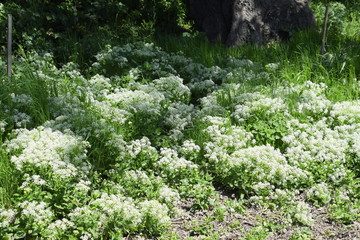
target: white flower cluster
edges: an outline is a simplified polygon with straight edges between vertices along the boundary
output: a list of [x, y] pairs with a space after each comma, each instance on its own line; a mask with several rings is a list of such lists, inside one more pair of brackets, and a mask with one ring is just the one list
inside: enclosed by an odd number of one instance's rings
[[76, 223], [75, 224], [84, 220], [85, 218], [86, 220], [86, 216], [93, 216], [95, 215], [95, 211], [92, 211], [88, 205], [83, 205], [85, 206], [77, 207], [71, 211], [68, 215], [68, 216], [72, 222]]
[[149, 201], [145, 201], [140, 203], [139, 206], [141, 210], [144, 215], [145, 219], [148, 218], [147, 220], [151, 222], [155, 222], [155, 225], [161, 227], [166, 227], [170, 225], [170, 218], [168, 215], [168, 209], [166, 205], [162, 204], [155, 200], [151, 200]]
[[[126, 57], [120, 56], [123, 54], [115, 54], [121, 49], [118, 47], [111, 48], [111, 46], [107, 45], [106, 47], [107, 49], [106, 50], [99, 53], [95, 56], [98, 61], [99, 62], [95, 62], [96, 65], [93, 65], [93, 67], [100, 67], [100, 63], [102, 63], [108, 61], [112, 61], [116, 62], [119, 67], [123, 67], [128, 61]], [[129, 45], [126, 45], [122, 48], [125, 49], [129, 48]]]
[[105, 140], [107, 141], [103, 140], [106, 146], [117, 151], [120, 155], [123, 155], [125, 151], [126, 145], [127, 144], [123, 136], [121, 133], [117, 133], [116, 128], [108, 123], [102, 119], [98, 120], [100, 121], [94, 122], [92, 124], [93, 131], [93, 136], [94, 136], [100, 139], [107, 139]]
[[341, 188], [337, 189], [334, 195], [334, 197], [337, 201], [342, 202], [350, 201], [351, 200], [350, 195], [354, 194], [353, 193], [353, 192], [345, 187], [339, 187]]
[[350, 142], [350, 147], [349, 152], [353, 154], [354, 154], [357, 159], [360, 159], [360, 129], [359, 127], [357, 132], [352, 134], [349, 136]]
[[218, 117], [205, 116], [202, 121], [212, 124], [202, 131], [207, 134], [210, 139], [204, 143], [205, 157], [209, 159], [210, 161], [215, 163], [227, 160], [229, 154], [237, 150], [245, 147], [252, 138], [252, 134], [240, 127], [234, 126], [228, 126], [229, 119]]
[[[90, 202], [89, 205], [75, 208], [68, 216], [71, 219], [56, 223], [53, 223], [53, 227], [58, 229], [60, 228], [64, 229], [68, 227], [76, 226], [76, 228], [83, 225], [83, 226], [96, 228], [98, 233], [104, 230], [110, 223], [110, 226], [116, 225], [116, 228], [121, 228], [123, 233], [134, 231], [134, 229], [138, 229], [141, 224], [144, 224], [153, 228], [160, 228], [167, 227], [170, 223], [170, 218], [168, 215], [168, 209], [166, 205], [162, 204], [155, 200], [145, 201], [136, 204], [132, 198], [126, 197], [120, 194], [109, 194], [103, 192], [100, 197]], [[176, 194], [172, 191], [164, 190], [164, 193], [172, 192], [170, 199], [171, 201], [175, 201]], [[91, 217], [94, 220], [90, 220]], [[97, 226], [91, 226], [95, 224]]]
[[270, 63], [266, 65], [265, 64], [265, 68], [266, 70], [271, 72], [272, 71], [276, 71], [279, 67], [279, 63]]
[[16, 211], [12, 209], [6, 209], [8, 210], [2, 209], [0, 207], [0, 231], [1, 229], [5, 229], [7, 228], [11, 225], [14, 220], [15, 222]]
[[339, 121], [343, 124], [348, 124], [359, 123], [360, 121], [360, 101], [347, 101], [343, 102], [335, 103], [332, 107], [331, 111], [330, 112], [330, 116]]
[[175, 190], [171, 188], [167, 187], [169, 186], [163, 186], [159, 191], [159, 200], [171, 205], [174, 206], [178, 203], [180, 202], [180, 197], [179, 193]]
[[183, 130], [190, 124], [191, 124], [194, 111], [194, 106], [191, 104], [189, 105], [177, 102], [175, 102], [170, 105], [165, 115], [164, 124], [172, 129], [170, 131], [171, 136], [174, 140], [178, 140], [182, 138], [184, 134], [183, 135]]
[[275, 94], [278, 96], [282, 96], [282, 98], [294, 99], [295, 96], [296, 103], [296, 107], [295, 111], [299, 113], [306, 114], [327, 114], [332, 104], [325, 96], [324, 94], [326, 90], [327, 86], [323, 83], [314, 83], [310, 81], [307, 81], [303, 84], [286, 86], [284, 87], [282, 86], [275, 89]]
[[[151, 57], [155, 56], [157, 52], [161, 51], [160, 48], [156, 47], [153, 43], [142, 43], [140, 42], [135, 45], [139, 45], [143, 48], [139, 49], [134, 50], [136, 51], [131, 50], [133, 54], [134, 55], [138, 57]], [[129, 45], [131, 46], [130, 43]]]
[[256, 193], [260, 195], [261, 193], [265, 191], [266, 193], [269, 190], [271, 190], [275, 188], [276, 187], [272, 185], [268, 182], [259, 182], [255, 184], [254, 183], [253, 189]]
[[249, 68], [254, 67], [255, 63], [248, 59], [238, 59], [232, 56], [227, 56], [225, 60], [226, 67], [231, 68]]
[[75, 224], [66, 218], [64, 218], [56, 220], [53, 222], [45, 229], [44, 230], [46, 234], [46, 238], [47, 237], [51, 239], [55, 239], [60, 235], [67, 231], [67, 230], [72, 229], [75, 227]]
[[257, 146], [238, 150], [231, 154], [228, 160], [229, 167], [242, 171], [243, 180], [255, 185], [255, 192], [260, 186], [255, 184], [261, 182], [274, 190], [274, 186], [268, 185], [270, 184], [282, 187], [294, 187], [300, 180], [303, 181], [307, 179], [307, 172], [304, 171], [296, 167], [289, 165], [285, 157], [278, 150], [269, 145], [264, 146]]
[[196, 63], [191, 59], [186, 58], [180, 53], [177, 55], [167, 53], [154, 45], [141, 42], [137, 42], [118, 47], [108, 47], [108, 49], [99, 53], [96, 57], [98, 61], [92, 66], [97, 70], [106, 72], [108, 68], [110, 72], [122, 71], [129, 68], [129, 77], [133, 80], [137, 80], [139, 75], [144, 74], [152, 77], [159, 76], [167, 77], [173, 75], [186, 79], [188, 88], [193, 92], [199, 93], [203, 95], [212, 91], [216, 88], [215, 82], [222, 82], [229, 78], [228, 75], [232, 75], [231, 79], [238, 78], [242, 78], [245, 76], [246, 80], [255, 79], [260, 76], [247, 69], [254, 65], [250, 60], [230, 59], [229, 63], [226, 69], [222, 69], [218, 66], [206, 67], [202, 64]]
[[217, 116], [223, 116], [226, 112], [227, 109], [219, 104], [218, 101], [218, 94], [217, 96], [218, 91], [215, 91], [214, 93], [200, 99], [201, 103], [201, 113], [206, 116], [206, 115]]
[[188, 84], [187, 85], [192, 92], [198, 92], [203, 94], [212, 92], [213, 91], [217, 88], [217, 86], [214, 82], [214, 81], [210, 79], [205, 79], [207, 80], [200, 81], [196, 79], [194, 80]]
[[80, 240], [94, 240], [94, 239], [91, 233], [87, 232], [85, 232], [81, 235]]
[[155, 163], [156, 165], [166, 171], [171, 172], [177, 172], [182, 170], [183, 169], [197, 169], [198, 167], [197, 165], [192, 162], [185, 159], [186, 158], [179, 157], [177, 151], [174, 150], [169, 148], [161, 148], [161, 156], [159, 160]]
[[106, 119], [106, 121], [113, 123], [123, 124], [127, 122], [129, 118], [132, 114], [130, 112], [113, 105], [111, 102], [94, 100], [92, 103], [92, 106], [94, 110], [95, 111], [101, 115], [103, 119]]
[[[313, 225], [310, 207], [303, 201], [295, 202], [299, 186], [305, 191], [309, 200], [327, 203], [333, 199], [340, 202], [352, 200], [355, 194], [350, 186], [333, 190], [332, 182], [340, 185], [351, 170], [349, 166], [356, 166], [360, 158], [360, 100], [332, 104], [325, 96], [327, 86], [308, 81], [303, 84], [272, 88], [256, 87], [246, 94], [243, 82], [267, 79], [271, 73], [261, 72], [263, 68], [250, 61], [229, 57], [224, 67], [206, 67], [180, 55], [169, 54], [153, 45], [139, 42], [111, 48], [98, 54], [93, 69], [105, 75], [96, 74], [87, 80], [72, 62], [58, 71], [53, 64], [35, 59], [32, 64], [40, 63], [42, 69], [34, 72], [47, 83], [56, 83], [59, 89], [59, 96], [50, 100], [51, 115], [57, 118], [33, 130], [17, 130], [15, 138], [7, 141], [4, 145], [12, 156], [11, 161], [22, 173], [25, 179], [20, 188], [24, 190], [36, 186], [45, 191], [55, 179], [69, 190], [64, 197], [53, 194], [48, 203], [33, 201], [36, 194], [27, 194], [33, 198], [16, 205], [18, 211], [0, 209], [0, 230], [7, 228], [16, 220], [28, 225], [26, 231], [41, 226], [43, 236], [55, 239], [72, 234], [81, 239], [97, 239], [111, 236], [112, 229], [119, 229], [124, 234], [151, 232], [157, 228], [166, 228], [170, 225], [169, 211], [180, 202], [179, 192], [163, 182], [168, 181], [177, 185], [178, 176], [192, 178], [199, 170], [198, 162], [229, 187], [246, 191], [246, 195], [254, 195], [249, 201], [274, 204], [278, 206], [294, 206], [290, 213], [297, 223]], [[11, 117], [5, 121], [0, 120], [0, 137], [8, 124], [13, 121], [19, 128], [31, 122], [31, 117], [22, 110], [34, 101], [29, 95], [11, 95], [13, 109], [0, 103], [0, 110]], [[255, 146], [258, 132], [254, 125], [258, 119], [263, 121], [275, 119], [276, 137], [288, 135], [270, 145]], [[101, 174], [90, 172], [89, 162], [102, 157], [101, 151], [107, 151], [104, 168], [114, 167], [109, 173], [109, 178], [103, 179]], [[213, 191], [211, 184], [194, 183], [195, 179], [189, 179], [191, 194], [203, 198], [209, 196], [211, 202], [215, 201], [209, 192]], [[63, 219], [52, 219], [60, 213], [53, 213], [50, 208], [57, 199], [64, 203]], [[87, 156], [88, 139], [95, 142], [91, 157]], [[141, 127], [147, 128], [152, 136], [135, 139], [142, 135]], [[264, 67], [270, 72], [276, 71], [279, 65], [269, 64]], [[287, 130], [284, 126], [287, 120], [300, 115], [305, 123], [295, 119], [288, 122]], [[191, 96], [195, 100], [200, 100], [200, 107], [189, 104]], [[89, 179], [102, 179], [94, 185]], [[319, 183], [307, 189], [303, 188], [314, 182]], [[113, 167], [112, 156], [118, 156]], [[69, 196], [77, 202], [66, 202]], [[48, 65], [53, 74], [43, 69]], [[188, 132], [193, 128], [198, 135]], [[152, 130], [163, 135], [152, 135]], [[82, 137], [76, 137], [69, 129]], [[153, 176], [152, 172], [165, 178]], [[185, 139], [191, 136], [194, 140]], [[255, 128], [254, 133], [248, 132]]]
[[287, 189], [283, 190], [284, 189], [275, 189], [275, 190], [271, 196], [270, 195], [270, 199], [274, 201], [275, 200], [280, 204], [278, 205], [285, 204], [288, 202], [292, 202], [295, 197], [296, 194], [299, 194], [299, 191], [297, 190], [292, 191]]
[[102, 235], [105, 228], [109, 225], [116, 226], [115, 228], [121, 228], [123, 232], [129, 232], [138, 227], [142, 220], [142, 216], [138, 209], [131, 198], [127, 198], [119, 194], [112, 194], [102, 193], [100, 197], [90, 202], [89, 205], [80, 206], [72, 210], [68, 215], [70, 221], [75, 224], [75, 228], [81, 230], [82, 234], [88, 231]]
[[316, 171], [320, 164], [329, 178], [336, 182], [341, 180], [347, 174], [344, 164], [346, 161], [346, 152], [348, 148], [348, 144], [347, 140], [341, 138], [338, 131], [328, 128], [325, 118], [316, 123], [311, 125], [309, 124], [302, 124], [296, 119], [289, 122], [288, 126], [290, 130], [291, 134], [283, 138], [283, 141], [286, 142], [289, 146], [286, 150], [286, 156], [291, 164], [311, 172]]
[[165, 99], [164, 95], [157, 91], [154, 91], [150, 93], [140, 90], [133, 90], [135, 91], [124, 89], [116, 89], [114, 93], [111, 93], [105, 96], [105, 99], [109, 101], [114, 105], [120, 108], [130, 112], [134, 114], [138, 112], [142, 113], [146, 113], [152, 115], [160, 115], [161, 111], [161, 102]]
[[26, 106], [33, 103], [33, 100], [31, 96], [24, 94], [17, 95], [13, 93], [9, 96], [11, 97], [11, 101], [14, 103], [19, 105], [20, 106]]
[[5, 143], [8, 151], [19, 151], [20, 155], [11, 157], [11, 162], [14, 163], [17, 169], [21, 170], [28, 165], [35, 167], [40, 167], [50, 168], [53, 173], [54, 174], [61, 178], [75, 177], [80, 173], [87, 173], [91, 167], [86, 162], [86, 149], [88, 143], [80, 139], [69, 134], [65, 134], [58, 131], [54, 131], [49, 128], [39, 127], [39, 128], [31, 130], [24, 129], [17, 131], [17, 137]]
[[93, 76], [92, 76], [88, 82], [93, 92], [101, 96], [108, 94], [108, 93], [112, 86], [110, 82], [110, 79], [98, 74], [97, 74]]
[[261, 82], [270, 78], [270, 74], [267, 72], [261, 71], [254, 69], [238, 68], [234, 68], [236, 69], [227, 69], [227, 73], [225, 77], [224, 82], [231, 83], [235, 83], [239, 82], [239, 78], [241, 81], [248, 82]]
[[141, 222], [141, 214], [135, 205], [131, 198], [127, 198], [119, 194], [112, 194], [102, 193], [101, 197], [95, 200], [90, 203], [91, 208], [96, 207], [108, 217], [118, 219], [117, 221], [123, 221], [127, 223], [126, 227], [130, 228], [135, 227]]
[[106, 101], [100, 101], [94, 100], [90, 103], [87, 104], [87, 109], [85, 110], [81, 103], [79, 103], [72, 99], [58, 98], [54, 102], [54, 108], [58, 108], [61, 110], [54, 115], [58, 116], [54, 120], [48, 121], [43, 124], [44, 128], [49, 128], [66, 133], [70, 133], [72, 129], [77, 135], [82, 137], [85, 139], [90, 136], [94, 139], [99, 139], [107, 148], [120, 154], [124, 152], [126, 143], [122, 134], [124, 132], [120, 126], [126, 122], [131, 114], [129, 112], [120, 109]]
[[269, 183], [264, 183], [260, 182], [253, 187], [254, 192], [255, 190], [255, 195], [249, 198], [250, 202], [251, 203], [255, 205], [257, 204], [264, 205], [268, 204], [272, 204], [273, 208], [275, 203], [275, 208], [283, 208], [281, 207], [286, 206], [289, 204], [293, 203], [295, 198], [295, 195], [299, 194], [299, 191], [297, 190], [281, 189], [277, 188]]
[[32, 184], [38, 185], [39, 186], [46, 185], [46, 181], [41, 178], [42, 177], [38, 175], [34, 175], [30, 176], [28, 174], [24, 174], [28, 176], [25, 181], [24, 181], [20, 187], [22, 189], [23, 189], [27, 187]]
[[186, 159], [192, 160], [196, 158], [200, 152], [201, 149], [200, 146], [196, 145], [194, 141], [192, 140], [185, 140], [179, 148], [178, 151], [180, 154], [186, 157], [188, 158]]
[[152, 148], [150, 140], [147, 137], [143, 137], [143, 138], [131, 141], [131, 143], [127, 145], [124, 152], [132, 158], [137, 158], [139, 154], [143, 154], [150, 157], [157, 154], [157, 150], [153, 147]]
[[151, 184], [151, 180], [146, 173], [146, 172], [138, 170], [128, 170], [130, 171], [126, 171], [122, 179], [124, 181], [126, 181], [138, 184], [146, 185], [150, 185]]
[[306, 193], [308, 198], [318, 201], [323, 204], [330, 202], [331, 198], [331, 192], [327, 184], [323, 182], [322, 182], [311, 187]]
[[25, 127], [28, 125], [26, 124], [32, 123], [32, 118], [27, 113], [21, 112], [21, 111], [17, 109], [13, 109], [13, 111], [12, 116], [11, 116], [15, 123], [16, 127]]
[[96, 55], [97, 63], [92, 67], [99, 68], [103, 65], [110, 62], [116, 66], [120, 69], [126, 67], [129, 63], [128, 59], [129, 57], [134, 60], [154, 58], [159, 55], [160, 49], [156, 47], [151, 43], [146, 43], [138, 42], [136, 43], [131, 43], [120, 47], [116, 46], [116, 47], [107, 46], [106, 50], [101, 52]]
[[312, 226], [314, 223], [315, 222], [313, 218], [311, 213], [311, 209], [308, 204], [302, 201], [298, 201], [300, 202], [296, 202], [295, 210], [294, 212], [294, 216], [295, 220], [305, 225]]
[[87, 193], [90, 189], [91, 182], [88, 180], [81, 180], [75, 185], [74, 190], [82, 193]]
[[179, 77], [175, 76], [172, 75], [172, 76], [160, 78], [153, 81], [154, 87], [159, 91], [164, 94], [165, 98], [166, 98], [172, 101], [182, 102], [187, 103], [190, 99], [190, 89], [186, 86], [183, 84], [183, 80]]
[[21, 218], [25, 221], [30, 221], [34, 223], [36, 225], [40, 227], [47, 227], [50, 223], [53, 217], [53, 213], [48, 206], [48, 204], [44, 202], [30, 201], [25, 201], [21, 203], [20, 202], [19, 206], [22, 210], [21, 211]]
[[[234, 99], [235, 101], [234, 105], [235, 110], [231, 116], [235, 118], [239, 122], [243, 122], [247, 118], [254, 115], [261, 114], [268, 117], [275, 113], [280, 112], [288, 112], [287, 106], [281, 98], [270, 98], [263, 95], [259, 93], [245, 93], [238, 96]], [[236, 103], [239, 102], [239, 104]]]
[[[7, 122], [3, 120], [0, 120], [0, 135], [5, 132], [5, 127], [7, 126]], [[1, 100], [0, 103], [1, 105]]]
[[56, 76], [59, 72], [60, 71], [51, 72], [51, 74], [50, 75], [48, 69], [42, 68], [44, 69], [37, 70], [36, 73], [36, 77], [40, 78], [42, 81], [48, 83], [59, 82], [57, 76]]

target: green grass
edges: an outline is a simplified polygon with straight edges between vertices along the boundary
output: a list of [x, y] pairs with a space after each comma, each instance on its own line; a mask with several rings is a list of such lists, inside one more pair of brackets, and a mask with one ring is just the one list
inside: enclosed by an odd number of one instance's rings
[[201, 35], [193, 37], [181, 37], [173, 35], [163, 35], [155, 39], [157, 45], [158, 45], [166, 51], [175, 53], [181, 52], [187, 57], [206, 66], [212, 66], [216, 65], [223, 68], [222, 62], [227, 56], [231, 56], [242, 59], [248, 59], [260, 65], [260, 70], [270, 63], [277, 63], [279, 67], [276, 71], [271, 72], [271, 82], [266, 82], [258, 81], [250, 83], [248, 87], [243, 88], [247, 90], [257, 85], [263, 84], [277, 86], [286, 83], [293, 83], [298, 84], [307, 81], [311, 81], [317, 83], [325, 83], [329, 88], [327, 92], [327, 96], [330, 100], [337, 101], [351, 100], [358, 99], [359, 95], [359, 91], [353, 87], [355, 81], [359, 78], [360, 70], [360, 47], [356, 48], [356, 39], [349, 39], [336, 42], [339, 39], [333, 39], [328, 47], [328, 53], [322, 56], [320, 53], [321, 33], [316, 31], [303, 31], [295, 34], [289, 42], [276, 42], [263, 46], [247, 45], [239, 47], [228, 48], [219, 43], [211, 43]]
[[12, 196], [17, 192], [18, 185], [20, 180], [13, 165], [11, 163], [9, 157], [7, 153], [3, 148], [3, 147], [0, 140], [0, 208], [3, 207], [11, 207], [11, 206], [13, 202]]

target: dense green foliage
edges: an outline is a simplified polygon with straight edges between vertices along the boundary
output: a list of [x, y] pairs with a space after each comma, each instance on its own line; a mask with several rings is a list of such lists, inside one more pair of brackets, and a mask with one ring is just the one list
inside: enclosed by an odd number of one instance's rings
[[6, 1], [0, 5], [0, 18], [1, 34], [0, 46], [5, 46], [6, 37], [6, 14], [12, 14], [14, 19], [14, 38], [16, 43], [28, 49], [35, 49], [38, 51], [43, 51], [47, 49], [55, 54], [57, 61], [63, 62], [69, 59], [79, 61], [90, 58], [104, 45], [115, 41], [122, 42], [137, 39], [148, 39], [158, 31], [177, 32], [187, 26], [187, 10], [182, 0], [160, 0], [100, 0], [94, 1], [84, 0], [76, 1], [68, 0], [60, 1], [38, 0], [20, 0], [16, 1]]

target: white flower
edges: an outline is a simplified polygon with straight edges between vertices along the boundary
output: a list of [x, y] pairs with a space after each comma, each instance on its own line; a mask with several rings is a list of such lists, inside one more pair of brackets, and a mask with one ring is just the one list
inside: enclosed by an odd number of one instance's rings
[[112, 89], [111, 88], [110, 79], [98, 74], [96, 74], [88, 81], [90, 85], [92, 90], [95, 92], [103, 93], [104, 95], [108, 92], [106, 90]]
[[133, 90], [135, 91], [124, 89], [117, 89], [116, 93], [112, 93], [105, 96], [106, 100], [108, 100], [111, 104], [134, 114], [138, 112], [145, 113], [153, 115], [159, 115], [161, 111], [161, 102], [166, 98], [163, 94], [157, 91], [154, 91], [150, 93], [140, 90]]
[[229, 119], [224, 118], [220, 117], [215, 117], [207, 116], [203, 118], [204, 122], [213, 124], [202, 130], [209, 136], [210, 140], [204, 143], [205, 157], [209, 159], [210, 161], [216, 163], [216, 162], [227, 161], [228, 155], [237, 150], [245, 147], [249, 142], [252, 139], [253, 135], [245, 130], [241, 127], [235, 126], [229, 126]]
[[131, 70], [130, 68], [129, 74], [130, 78], [135, 80], [138, 79], [141, 73], [139, 69], [137, 68], [132, 68]]
[[160, 193], [159, 199], [165, 202], [170, 204], [175, 205], [180, 201], [180, 197], [179, 193], [175, 190], [168, 187], [169, 186], [163, 186], [159, 191], [159, 195]]
[[69, 220], [65, 218], [61, 218], [63, 219], [59, 219], [51, 223], [47, 228], [48, 234], [55, 236], [60, 232], [65, 232], [66, 230], [75, 226], [75, 224]]
[[140, 203], [139, 205], [143, 214], [143, 216], [156, 220], [159, 225], [162, 226], [168, 226], [170, 223], [170, 218], [168, 215], [168, 209], [166, 205], [162, 204], [155, 200], [151, 200], [149, 201], [145, 201]]
[[150, 156], [157, 153], [157, 151], [153, 146], [152, 148], [150, 140], [147, 137], [143, 137], [143, 138], [131, 141], [131, 143], [126, 146], [125, 150], [126, 154], [130, 155], [130, 157], [135, 158], [141, 153], [143, 153], [149, 156]]
[[49, 224], [53, 217], [53, 213], [52, 212], [49, 208], [47, 204], [48, 203], [43, 202], [31, 201], [25, 201], [19, 204], [19, 205], [22, 210], [21, 212], [22, 218], [28, 219], [34, 221], [35, 224], [42, 226], [46, 226]]
[[296, 103], [297, 108], [293, 110], [295, 110], [299, 113], [306, 114], [312, 113], [313, 114], [327, 114], [332, 104], [325, 96], [325, 92], [327, 87], [324, 83], [314, 83], [310, 81], [306, 81], [305, 83], [297, 85], [290, 84], [289, 86], [282, 86], [275, 89], [275, 94], [282, 97], [284, 99], [288, 98], [290, 99], [296, 97], [297, 102]]
[[180, 150], [179, 150], [181, 153], [186, 155], [187, 154], [197, 153], [200, 152], [201, 149], [200, 146], [196, 145], [194, 141], [192, 140], [185, 140], [180, 148]]
[[322, 182], [311, 187], [306, 193], [309, 198], [316, 198], [314, 199], [319, 200], [323, 203], [328, 203], [331, 199], [331, 191], [330, 191], [328, 186], [326, 183]]
[[24, 189], [22, 188], [28, 187], [31, 183], [32, 185], [32, 183], [36, 185], [41, 186], [46, 184], [46, 181], [42, 179], [39, 175], [34, 175], [30, 177], [27, 177], [25, 181], [24, 181], [20, 187], [20, 188]]
[[177, 102], [171, 104], [168, 108], [168, 110], [165, 116], [164, 123], [167, 126], [171, 128], [170, 132], [173, 139], [178, 140], [182, 138], [183, 136], [183, 131], [192, 121], [194, 109], [194, 105], [188, 105], [183, 103]]
[[49, 128], [40, 127], [31, 131], [24, 129], [17, 131], [17, 137], [5, 143], [8, 151], [21, 150], [20, 155], [11, 157], [11, 160], [15, 165], [17, 169], [22, 170], [25, 166], [30, 165], [34, 167], [49, 167], [53, 173], [61, 178], [74, 177], [80, 172], [87, 173], [90, 167], [86, 162], [86, 149], [88, 143], [78, 138], [71, 135], [62, 133], [59, 131], [54, 131]]
[[135, 183], [140, 183], [145, 185], [147, 184], [151, 184], [151, 179], [147, 176], [146, 172], [138, 170], [128, 170], [130, 171], [126, 171], [124, 175], [123, 180]]
[[202, 114], [207, 115], [213, 115], [215, 116], [220, 115], [220, 116], [226, 113], [227, 109], [219, 104], [218, 101], [217, 91], [213, 94], [207, 95], [207, 96], [200, 99], [201, 103], [201, 110]]
[[12, 223], [15, 219], [16, 211], [12, 209], [6, 209], [8, 210], [2, 209], [0, 207], [0, 229], [8, 228]]
[[83, 192], [85, 193], [89, 191], [90, 189], [91, 182], [87, 180], [85, 181], [86, 180], [81, 180], [75, 185], [75, 189], [74, 190], [76, 191]]
[[314, 224], [314, 220], [312, 217], [311, 210], [308, 204], [302, 201], [298, 201], [300, 202], [297, 202], [294, 214], [294, 218], [299, 222], [305, 225], [311, 226]]
[[[242, 122], [247, 118], [251, 116], [259, 113], [263, 114], [268, 117], [269, 117], [273, 114], [280, 112], [287, 112], [288, 110], [287, 105], [285, 104], [283, 99], [279, 98], [270, 98], [263, 95], [259, 93], [247, 93], [239, 95], [235, 99], [233, 105], [235, 105], [235, 110], [231, 116], [235, 118], [238, 122]], [[236, 104], [238, 102], [241, 104]]]
[[187, 102], [190, 98], [190, 90], [187, 86], [183, 85], [183, 81], [184, 80], [179, 77], [175, 76], [168, 76], [170, 77], [166, 77], [154, 80], [153, 83], [156, 89], [162, 93], [164, 94], [164, 96], [172, 101], [175, 101], [187, 103]]
[[172, 172], [176, 172], [181, 170], [182, 169], [197, 169], [198, 167], [197, 165], [192, 162], [178, 156], [178, 154], [175, 150], [168, 148], [161, 148], [161, 156], [162, 156], [156, 163], [156, 165], [167, 171]]
[[138, 225], [141, 221], [141, 214], [134, 204], [132, 198], [127, 198], [119, 194], [111, 194], [103, 193], [100, 198], [93, 201], [90, 205], [97, 208], [108, 216], [121, 219], [120, 221], [124, 221], [127, 223], [127, 227], [134, 227]]
[[11, 97], [11, 101], [14, 103], [16, 103], [22, 106], [25, 106], [31, 104], [33, 101], [32, 97], [25, 94], [22, 94], [18, 95], [12, 94]]
[[351, 124], [357, 122], [359, 122], [360, 118], [360, 100], [356, 101], [348, 101], [336, 103], [332, 106], [332, 110], [330, 112], [331, 117], [338, 119], [341, 123], [347, 123]]
[[287, 143], [289, 146], [286, 150], [285, 156], [288, 158], [289, 162], [295, 166], [305, 169], [311, 172], [314, 171], [314, 164], [321, 164], [322, 168], [326, 170], [325, 174], [336, 182], [340, 181], [346, 175], [346, 171], [344, 165], [346, 161], [346, 152], [349, 147], [348, 140], [341, 137], [341, 135], [337, 129], [333, 130], [327, 126], [326, 119], [323, 119], [314, 124], [300, 124], [298, 120], [289, 122], [289, 129], [291, 134], [283, 138], [283, 141]]
[[91, 233], [87, 232], [85, 232], [81, 235], [80, 239], [83, 240], [92, 240], [95, 238], [93, 238]]
[[14, 110], [12, 117], [14, 121], [16, 126], [19, 127], [25, 127], [27, 124], [32, 122], [32, 121], [31, 117], [27, 114], [19, 111], [18, 109], [14, 109], [13, 112]]
[[270, 63], [266, 65], [265, 64], [265, 69], [269, 71], [274, 71], [278, 69], [279, 67], [279, 63]]
[[[281, 154], [279, 150], [275, 149], [269, 145], [264, 146], [257, 146], [238, 150], [231, 154], [228, 160], [229, 166], [232, 168], [239, 168], [243, 169], [244, 173], [244, 177], [249, 176], [249, 180], [253, 181], [253, 185], [258, 181], [260, 182], [265, 180], [272, 184], [274, 184], [282, 186], [286, 186], [287, 183], [296, 184], [300, 180], [305, 180], [307, 177], [307, 172], [295, 167], [289, 165], [285, 157]], [[255, 185], [255, 190], [261, 186]]]
[[[5, 133], [5, 127], [7, 126], [7, 122], [3, 120], [0, 120], [0, 136], [4, 131]], [[1, 100], [0, 103], [1, 105]]]

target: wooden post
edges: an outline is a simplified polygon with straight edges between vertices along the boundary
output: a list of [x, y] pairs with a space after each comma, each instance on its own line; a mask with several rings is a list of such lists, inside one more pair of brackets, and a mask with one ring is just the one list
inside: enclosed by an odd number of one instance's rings
[[10, 14], [8, 14], [8, 37], [7, 54], [7, 70], [8, 76], [11, 82], [12, 70], [12, 24], [13, 26], [12, 19], [12, 15]]
[[326, 5], [326, 6], [324, 18], [323, 29], [322, 44], [321, 51], [321, 55], [325, 54], [327, 50], [326, 49], [327, 42], [328, 28], [328, 23], [329, 9], [330, 7], [328, 2]]

